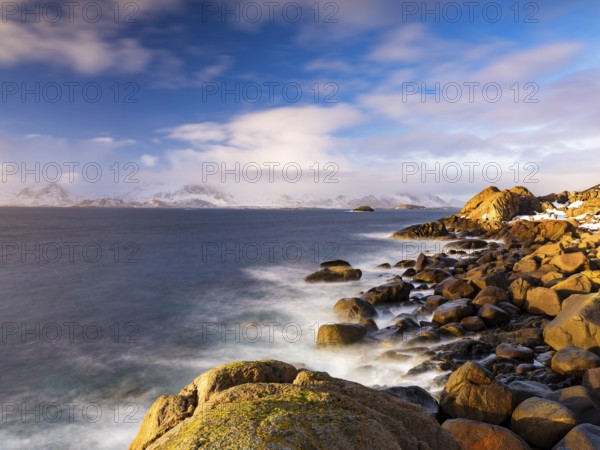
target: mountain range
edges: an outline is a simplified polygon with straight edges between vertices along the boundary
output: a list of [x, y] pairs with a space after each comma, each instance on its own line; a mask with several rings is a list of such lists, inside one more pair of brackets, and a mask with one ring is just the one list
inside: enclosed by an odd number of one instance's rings
[[250, 204], [239, 202], [232, 196], [207, 186], [198, 185], [170, 186], [152, 186], [144, 188], [139, 187], [123, 195], [111, 197], [83, 198], [72, 194], [62, 186], [57, 184], [50, 184], [40, 187], [26, 187], [15, 195], [4, 194], [0, 199], [0, 206], [27, 207], [84, 207], [107, 208], [187, 208], [191, 209], [212, 208], [314, 208], [350, 209], [363, 205], [368, 205], [376, 209], [398, 209], [451, 208], [450, 204], [435, 195], [418, 196], [403, 194], [380, 196], [369, 195], [360, 197], [352, 197], [341, 195], [334, 198], [317, 198], [308, 196], [292, 197], [287, 195], [267, 196]]

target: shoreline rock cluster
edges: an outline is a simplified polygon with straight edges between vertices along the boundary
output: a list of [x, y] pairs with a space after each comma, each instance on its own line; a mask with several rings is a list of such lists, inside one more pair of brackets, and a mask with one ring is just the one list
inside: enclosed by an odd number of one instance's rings
[[[326, 347], [385, 341], [399, 344], [390, 357], [401, 359], [404, 352], [421, 352], [427, 359], [410, 370], [411, 375], [438, 370], [435, 384], [443, 389], [437, 400], [420, 387], [394, 387], [378, 390], [274, 361], [234, 363], [206, 372], [175, 396], [159, 397], [148, 413], [130, 449], [179, 448], [309, 448], [554, 449], [600, 449], [600, 237], [594, 225], [599, 212], [600, 186], [580, 193], [563, 193], [537, 198], [522, 186], [506, 190], [487, 188], [468, 202], [460, 213], [434, 222], [412, 226], [393, 234], [395, 238], [449, 240], [444, 252], [379, 266], [380, 270], [403, 272], [353, 298], [339, 299], [333, 309], [340, 322], [320, 326], [316, 345]], [[363, 273], [343, 260], [322, 263], [320, 270], [306, 277], [306, 282], [342, 282], [359, 280]], [[374, 319], [391, 306], [410, 306], [413, 313], [396, 316], [390, 325], [379, 330]], [[434, 290], [430, 296], [419, 291]]]
[[[393, 267], [405, 269], [401, 275], [354, 298], [340, 299], [333, 310], [342, 323], [321, 326], [316, 343], [321, 346], [347, 345], [384, 339], [402, 343], [394, 357], [402, 357], [402, 352], [420, 349], [431, 357], [411, 370], [413, 375], [432, 370], [452, 371], [450, 375], [437, 377], [436, 382], [443, 389], [439, 402], [440, 413], [437, 417], [446, 429], [452, 432], [463, 448], [474, 448], [473, 435], [491, 444], [504, 440], [513, 442], [509, 448], [600, 448], [600, 258], [600, 233], [585, 227], [595, 221], [600, 209], [595, 206], [600, 196], [599, 187], [583, 192], [536, 198], [524, 187], [502, 191], [489, 187], [469, 201], [460, 213], [437, 221], [411, 226], [394, 234], [393, 238], [448, 240], [443, 252], [431, 256], [422, 254], [415, 260], [400, 261]], [[392, 325], [379, 330], [373, 320], [384, 307], [392, 305], [414, 306], [413, 313], [397, 316]], [[546, 218], [535, 220], [548, 208], [574, 211], [563, 215], [560, 220]], [[433, 289], [433, 295], [422, 295], [418, 291], [425, 288]]]

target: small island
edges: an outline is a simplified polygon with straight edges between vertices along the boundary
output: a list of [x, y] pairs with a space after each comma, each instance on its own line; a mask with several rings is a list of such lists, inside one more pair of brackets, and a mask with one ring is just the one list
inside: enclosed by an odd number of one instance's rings
[[372, 207], [368, 206], [360, 206], [353, 209], [353, 212], [373, 212], [375, 211]]

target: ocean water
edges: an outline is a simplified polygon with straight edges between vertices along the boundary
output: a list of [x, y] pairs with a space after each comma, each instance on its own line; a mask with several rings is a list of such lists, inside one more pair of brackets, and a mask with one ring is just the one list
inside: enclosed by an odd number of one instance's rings
[[[316, 350], [315, 337], [319, 324], [336, 321], [331, 309], [338, 299], [355, 295], [401, 272], [375, 270], [378, 264], [416, 257], [421, 251], [439, 252], [444, 243], [399, 241], [388, 238], [396, 229], [448, 215], [449, 211], [377, 211], [373, 213], [354, 213], [338, 210], [224, 210], [4, 209], [0, 213], [0, 398], [1, 404], [0, 449], [125, 449], [132, 440], [147, 409], [159, 394], [174, 394], [208, 368], [230, 361], [273, 358], [374, 386], [418, 384], [426, 387], [438, 373], [427, 373], [413, 379], [405, 373], [423, 359], [418, 355], [406, 362], [381, 361], [376, 357], [399, 344], [377, 343], [336, 350]], [[302, 278], [318, 268], [320, 261], [341, 258], [364, 271], [361, 281], [341, 284], [306, 284]], [[381, 328], [403, 309], [391, 308], [376, 320]]]

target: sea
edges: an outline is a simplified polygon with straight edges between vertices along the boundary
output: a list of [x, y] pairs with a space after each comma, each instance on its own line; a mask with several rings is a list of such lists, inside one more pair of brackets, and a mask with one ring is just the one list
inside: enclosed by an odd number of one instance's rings
[[[338, 299], [355, 296], [402, 273], [402, 269], [381, 270], [376, 266], [443, 250], [443, 242], [427, 241], [415, 242], [390, 239], [392, 233], [406, 226], [440, 218], [455, 211], [441, 210], [382, 210], [371, 213], [357, 213], [345, 210], [289, 210], [4, 208], [0, 210], [0, 449], [126, 449], [135, 435], [148, 408], [160, 394], [173, 395], [201, 373], [220, 364], [242, 360], [275, 359], [372, 386], [418, 385], [434, 390], [432, 380], [441, 373], [431, 372], [409, 377], [407, 371], [425, 359], [417, 353], [408, 362], [384, 359], [380, 355], [403, 344], [385, 341], [334, 349], [318, 349], [314, 341], [319, 325], [336, 321], [332, 308]], [[322, 260], [344, 259], [363, 271], [363, 278], [356, 282], [308, 284], [303, 277], [318, 269]], [[384, 329], [396, 314], [412, 311], [391, 306], [375, 320]]]

